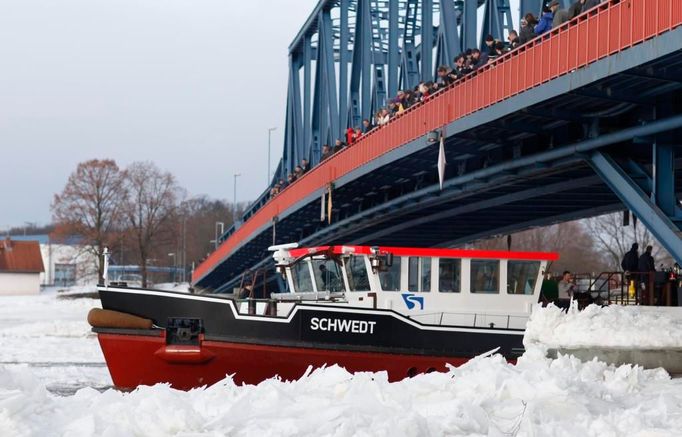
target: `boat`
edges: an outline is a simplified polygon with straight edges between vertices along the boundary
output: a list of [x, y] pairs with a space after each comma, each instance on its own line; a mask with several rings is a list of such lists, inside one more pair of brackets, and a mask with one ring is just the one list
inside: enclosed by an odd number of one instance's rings
[[232, 294], [196, 294], [129, 287], [125, 284], [106, 282], [98, 287], [104, 316], [93, 324], [115, 386], [124, 389], [166, 382], [181, 390], [213, 384], [231, 374], [237, 384], [255, 384], [272, 377], [295, 381], [312, 368], [337, 364], [352, 372], [386, 372], [391, 382], [421, 373], [447, 370], [448, 365], [458, 366], [481, 354], [494, 350], [512, 362], [524, 352], [522, 341], [525, 327], [533, 306], [539, 300], [542, 278], [549, 262], [559, 258], [556, 253], [340, 245], [300, 248], [295, 243], [270, 247], [280, 279], [277, 291], [258, 295], [250, 284]]

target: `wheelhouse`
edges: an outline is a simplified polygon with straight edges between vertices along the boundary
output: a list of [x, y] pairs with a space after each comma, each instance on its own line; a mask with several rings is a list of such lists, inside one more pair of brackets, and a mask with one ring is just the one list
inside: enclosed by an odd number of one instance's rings
[[307, 248], [298, 248], [292, 245], [273, 247], [275, 260], [286, 281], [287, 292], [272, 294], [279, 301], [302, 300], [315, 300], [334, 304], [345, 303], [354, 306], [390, 309], [429, 324], [523, 327], [533, 303], [538, 302], [543, 276], [549, 262], [558, 259], [557, 253], [497, 251], [462, 249], [439, 249], [355, 246], [326, 246]]

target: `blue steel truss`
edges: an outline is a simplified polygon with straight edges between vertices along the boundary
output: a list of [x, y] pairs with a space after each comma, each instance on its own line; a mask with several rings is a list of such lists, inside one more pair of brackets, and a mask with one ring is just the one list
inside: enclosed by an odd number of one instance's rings
[[[535, 226], [628, 209], [647, 227], [678, 263], [682, 264], [682, 144], [682, 26], [670, 31], [465, 117], [454, 120], [443, 127], [447, 163], [445, 181], [441, 188], [434, 169], [438, 151], [424, 136], [391, 151], [336, 179], [331, 223], [319, 220], [319, 191], [290, 206], [242, 241], [232, 254], [215, 265], [212, 271], [196, 282], [196, 286], [220, 292], [234, 287], [244, 269], [272, 266], [266, 249], [270, 244], [297, 241], [304, 245], [346, 244], [450, 246]], [[488, 33], [502, 40], [512, 26], [508, 0], [321, 0], [289, 48], [290, 56], [284, 152], [274, 177], [284, 177], [304, 157], [317, 164], [321, 145], [342, 137], [347, 127], [358, 126], [400, 89], [411, 88], [420, 81], [433, 80], [435, 66], [448, 63], [465, 48], [477, 46]], [[521, 0], [520, 12], [539, 12], [543, 0]], [[267, 191], [245, 211], [244, 222], [269, 200]], [[232, 226], [220, 239], [227, 239], [237, 228]]]
[[[432, 81], [438, 65], [452, 64], [454, 57], [466, 49], [479, 46], [487, 33], [503, 40], [512, 28], [511, 12], [508, 0], [321, 0], [289, 47], [289, 73], [285, 137], [282, 159], [274, 179], [285, 178], [304, 157], [314, 165], [319, 162], [321, 147], [343, 137], [347, 127], [360, 127], [363, 119], [371, 119], [373, 114], [401, 89], [413, 88], [421, 81]], [[524, 0], [520, 11], [538, 13], [542, 0]], [[483, 15], [482, 28], [477, 27], [479, 10]]]
[[[552, 223], [629, 209], [645, 225], [678, 262], [682, 264], [682, 144], [682, 27], [552, 80], [509, 99], [445, 124], [446, 179], [441, 190], [435, 169], [439, 149], [426, 141], [426, 136], [417, 138], [334, 180], [334, 203], [331, 223], [320, 221], [320, 192], [314, 192], [277, 214], [276, 218], [241, 241], [236, 250], [195, 283], [198, 287], [221, 292], [233, 288], [245, 269], [272, 266], [267, 247], [272, 244], [298, 241], [301, 245], [352, 244], [423, 246], [448, 246]], [[453, 35], [439, 29], [433, 33], [435, 47], [453, 44]], [[264, 194], [244, 214], [245, 221], [269, 199]], [[303, 108], [288, 100], [288, 112], [302, 118]], [[330, 107], [326, 118], [317, 116], [315, 127], [328, 121], [326, 129], [332, 129]], [[332, 68], [317, 64], [310, 72], [311, 78]], [[346, 101], [348, 110], [336, 112], [338, 117], [351, 116], [351, 101]], [[304, 94], [299, 81], [290, 81], [290, 88], [297, 88], [299, 98]], [[400, 86], [401, 74], [382, 78]], [[319, 95], [319, 100], [333, 100], [333, 93]], [[319, 86], [308, 92], [312, 102], [314, 93], [321, 93]], [[441, 1], [439, 10], [443, 15], [449, 6]], [[236, 230], [233, 226], [221, 238], [226, 239]], [[318, 56], [317, 48], [310, 50], [310, 58]], [[332, 64], [340, 56], [332, 49]], [[460, 13], [453, 1], [451, 12]], [[334, 80], [341, 77], [336, 65]], [[348, 50], [349, 64], [355, 54]], [[462, 37], [460, 27], [454, 37]]]

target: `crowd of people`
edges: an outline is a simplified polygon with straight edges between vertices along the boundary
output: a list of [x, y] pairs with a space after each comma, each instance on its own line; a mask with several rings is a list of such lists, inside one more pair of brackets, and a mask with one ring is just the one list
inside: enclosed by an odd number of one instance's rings
[[[538, 18], [532, 13], [526, 13], [520, 22], [520, 30], [510, 30], [506, 42], [496, 39], [491, 35], [486, 36], [482, 49], [475, 48], [469, 49], [455, 57], [451, 66], [443, 65], [438, 67], [435, 81], [420, 82], [414, 89], [399, 90], [396, 96], [390, 99], [387, 105], [376, 112], [371, 120], [364, 119], [361, 126], [348, 128], [344, 138], [336, 140], [333, 146], [326, 144], [322, 146], [320, 159], [321, 163], [336, 153], [356, 143], [361, 137], [377, 127], [388, 123], [390, 119], [411, 107], [427, 101], [430, 97], [453, 84], [457, 80], [479, 69], [492, 60], [526, 43], [598, 5], [602, 0], [577, 0], [567, 9], [561, 9], [559, 0], [554, 0], [545, 3]], [[286, 180], [281, 179], [271, 188], [270, 195], [275, 196], [288, 185], [304, 174], [309, 168], [308, 161], [304, 158], [300, 165], [296, 166], [293, 173], [289, 173]]]

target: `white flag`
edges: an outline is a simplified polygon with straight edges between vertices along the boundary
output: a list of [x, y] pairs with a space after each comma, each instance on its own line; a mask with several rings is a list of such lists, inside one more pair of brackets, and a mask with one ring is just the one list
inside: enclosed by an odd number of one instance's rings
[[439, 178], [440, 188], [442, 191], [444, 181], [446, 161], [444, 146], [444, 139], [442, 134], [440, 140], [440, 144], [437, 167], [438, 165], [438, 172]]
[[325, 221], [326, 217], [325, 213], [326, 211], [325, 195], [325, 191], [323, 189], [321, 197], [321, 203], [320, 220], [321, 222]]

